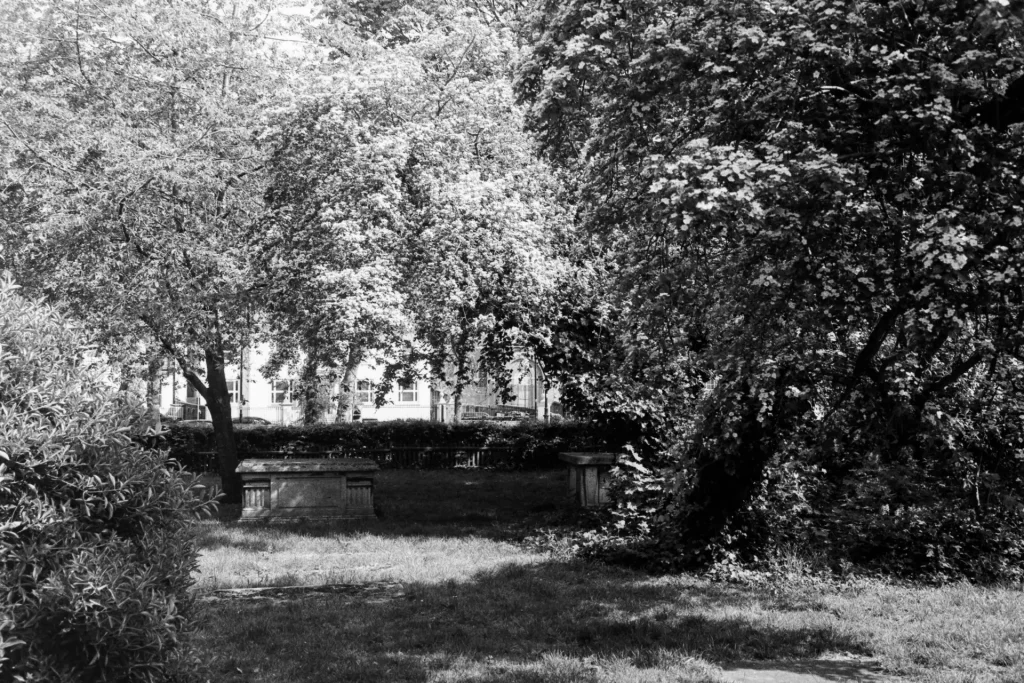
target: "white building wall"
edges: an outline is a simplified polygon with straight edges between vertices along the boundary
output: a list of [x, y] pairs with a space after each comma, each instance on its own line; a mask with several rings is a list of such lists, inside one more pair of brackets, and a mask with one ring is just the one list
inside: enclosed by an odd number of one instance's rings
[[[265, 419], [275, 424], [292, 424], [301, 420], [299, 405], [293, 400], [278, 401], [281, 392], [275, 392], [274, 379], [295, 380], [297, 375], [283, 372], [279, 378], [267, 379], [258, 370], [266, 360], [265, 348], [258, 348], [248, 352], [242, 373], [243, 403], [231, 402], [232, 415]], [[383, 371], [369, 364], [362, 364], [356, 372], [357, 381], [368, 381], [373, 386], [368, 401], [357, 401], [360, 419], [383, 421], [403, 419], [430, 419], [430, 386], [422, 379], [415, 380], [413, 393], [398, 391], [397, 385], [392, 386], [386, 397], [387, 402], [379, 408], [372, 403]], [[165, 377], [161, 393], [161, 411], [164, 415], [181, 416], [182, 410], [171, 406], [194, 401], [199, 407], [199, 419], [210, 420], [209, 412], [201, 407], [206, 404], [200, 396], [188, 397], [187, 383], [179, 371]], [[239, 366], [227, 366], [226, 378], [230, 384], [239, 380]], [[324, 416], [323, 421], [334, 422], [337, 413], [333, 409]]]
[[430, 385], [422, 379], [415, 379], [411, 385], [412, 391], [399, 392], [397, 386], [393, 385], [387, 396], [387, 402], [378, 408], [374, 402], [377, 389], [380, 383], [383, 370], [365, 362], [358, 367], [356, 375], [357, 388], [363, 382], [371, 382], [368, 392], [357, 391], [355, 397], [355, 406], [359, 411], [361, 421], [371, 420], [384, 421], [404, 419], [430, 420]]

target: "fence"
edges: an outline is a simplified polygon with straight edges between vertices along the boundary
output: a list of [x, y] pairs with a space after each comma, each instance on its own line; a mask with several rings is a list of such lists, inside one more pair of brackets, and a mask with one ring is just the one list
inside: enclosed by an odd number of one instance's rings
[[527, 418], [536, 417], [536, 409], [521, 406], [511, 405], [492, 406], [466, 405], [463, 411], [462, 418], [464, 421], [483, 420], [493, 420], [497, 421], [527, 419]]
[[[263, 459], [280, 458], [284, 459], [317, 458], [333, 459], [358, 457], [372, 459], [383, 469], [439, 469], [509, 467], [514, 465], [515, 449], [507, 447], [419, 447], [413, 446], [370, 449], [338, 449], [327, 451], [256, 451], [239, 454], [240, 459]], [[218, 471], [218, 460], [216, 452], [204, 451], [195, 453], [191, 462], [183, 463], [195, 473]]]
[[205, 420], [206, 416], [206, 407], [191, 403], [180, 403], [170, 405], [165, 413], [167, 417], [178, 420]]

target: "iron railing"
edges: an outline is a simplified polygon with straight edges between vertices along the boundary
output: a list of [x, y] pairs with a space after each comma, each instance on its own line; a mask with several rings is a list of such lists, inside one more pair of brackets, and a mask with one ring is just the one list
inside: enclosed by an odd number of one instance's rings
[[[515, 449], [508, 447], [477, 447], [473, 446], [429, 447], [410, 446], [408, 447], [335, 449], [323, 451], [259, 451], [243, 452], [238, 455], [240, 460], [249, 459], [366, 458], [374, 460], [383, 469], [436, 469], [509, 467], [514, 465]], [[199, 472], [212, 472], [218, 470], [217, 453], [212, 451], [196, 452], [189, 465], [189, 469]]]

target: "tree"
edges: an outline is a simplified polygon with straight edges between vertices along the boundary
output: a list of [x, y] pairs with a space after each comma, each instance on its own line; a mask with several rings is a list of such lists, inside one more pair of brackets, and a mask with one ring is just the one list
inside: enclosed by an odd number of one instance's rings
[[693, 557], [698, 557], [758, 491], [771, 460], [827, 455], [834, 462], [902, 462], [985, 462], [971, 449], [1000, 433], [1005, 454], [1022, 445], [1020, 430], [1010, 426], [1022, 400], [1014, 378], [1022, 368], [1021, 185], [1024, 57], [1015, 6], [982, 2], [679, 2], [577, 0], [547, 5], [518, 86], [545, 152], [577, 177], [581, 225], [615, 261], [607, 299], [618, 312], [609, 329], [622, 352], [614, 372], [619, 405], [637, 399], [661, 424], [681, 458], [682, 494], [667, 514]]
[[306, 364], [351, 370], [368, 353], [395, 361], [385, 374], [388, 381], [425, 365], [432, 380], [458, 398], [479, 356], [498, 378], [508, 376], [507, 362], [550, 293], [556, 263], [550, 244], [562, 214], [555, 201], [557, 185], [545, 165], [532, 157], [529, 140], [520, 130], [520, 114], [513, 104], [509, 78], [515, 49], [509, 30], [484, 23], [472, 9], [455, 3], [429, 12], [410, 7], [372, 18], [366, 40], [352, 40], [338, 58], [329, 93], [310, 100], [285, 115], [274, 145], [270, 219], [256, 237], [262, 270], [274, 284], [266, 293], [282, 305], [274, 309], [273, 335], [281, 358], [302, 347]]
[[240, 493], [234, 470], [237, 461], [224, 368], [247, 334], [250, 285], [241, 251], [244, 231], [260, 212], [262, 155], [255, 141], [267, 109], [287, 84], [288, 66], [296, 60], [279, 52], [272, 38], [286, 18], [269, 2], [194, 0], [172, 4], [127, 2], [24, 3], [7, 0], [3, 9], [12, 39], [4, 42], [0, 80], [0, 148], [5, 150], [0, 171], [6, 211], [16, 220], [4, 234], [6, 265], [29, 287], [68, 304], [95, 328], [107, 330], [113, 352], [130, 337], [176, 360], [186, 378], [206, 400], [214, 421], [225, 491], [231, 499]]
[[252, 234], [255, 269], [266, 281], [261, 289], [268, 320], [266, 335], [273, 353], [264, 373], [273, 375], [284, 365], [301, 366], [305, 421], [317, 421], [314, 396], [320, 391], [325, 369], [329, 380], [341, 379], [338, 416], [342, 420], [351, 408], [350, 392], [355, 370], [369, 352], [389, 350], [400, 339], [405, 326], [404, 301], [397, 287], [400, 274], [395, 248], [401, 226], [401, 194], [396, 173], [405, 161], [387, 147], [392, 140], [371, 118], [367, 124], [331, 113], [332, 106], [320, 103], [291, 113], [271, 143], [274, 151], [269, 161], [271, 184], [266, 196], [269, 210]]

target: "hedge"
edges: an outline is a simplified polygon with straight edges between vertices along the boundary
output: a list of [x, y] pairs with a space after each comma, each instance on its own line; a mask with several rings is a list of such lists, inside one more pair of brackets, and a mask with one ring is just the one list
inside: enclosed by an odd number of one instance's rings
[[[516, 423], [472, 422], [455, 424], [413, 420], [371, 423], [360, 422], [305, 426], [245, 426], [235, 431], [240, 459], [265, 456], [282, 452], [293, 455], [339, 451], [375, 458], [384, 467], [408, 466], [408, 460], [390, 457], [391, 449], [480, 449], [493, 449], [494, 459], [488, 459], [484, 466], [511, 469], [532, 469], [561, 466], [556, 456], [562, 451], [599, 451], [620, 450], [630, 436], [627, 432], [601, 427], [592, 423], [564, 422], [549, 424], [533, 421]], [[194, 472], [210, 471], [212, 463], [210, 455], [215, 449], [212, 426], [194, 423], [181, 424], [171, 423], [165, 438], [172, 457]], [[450, 459], [421, 457], [415, 459], [415, 466], [429, 468], [449, 466]]]

